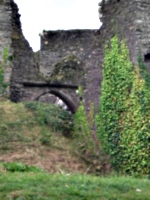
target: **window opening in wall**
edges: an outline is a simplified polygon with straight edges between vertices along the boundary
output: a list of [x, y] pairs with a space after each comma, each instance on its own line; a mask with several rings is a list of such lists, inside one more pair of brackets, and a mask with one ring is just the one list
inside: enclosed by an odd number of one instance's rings
[[144, 60], [146, 63], [150, 63], [150, 53], [148, 53], [144, 55]]

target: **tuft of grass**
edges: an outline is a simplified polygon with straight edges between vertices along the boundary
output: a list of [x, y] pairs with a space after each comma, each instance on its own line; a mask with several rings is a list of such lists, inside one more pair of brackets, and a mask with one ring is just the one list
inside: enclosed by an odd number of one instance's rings
[[26, 164], [14, 162], [8, 163], [2, 163], [4, 162], [0, 163], [1, 166], [3, 166], [3, 170], [13, 172], [40, 172], [43, 170], [39, 168], [34, 166], [30, 166]]
[[13, 173], [8, 172], [0, 174], [0, 199], [6, 200], [11, 199], [40, 200], [38, 199], [45, 200], [80, 200], [128, 200], [149, 200], [150, 192], [149, 187], [150, 189], [150, 181], [147, 179], [140, 179], [129, 177], [98, 177], [85, 175], [75, 174], [53, 174], [55, 175], [44, 173], [40, 173], [28, 172], [21, 173], [17, 172]]

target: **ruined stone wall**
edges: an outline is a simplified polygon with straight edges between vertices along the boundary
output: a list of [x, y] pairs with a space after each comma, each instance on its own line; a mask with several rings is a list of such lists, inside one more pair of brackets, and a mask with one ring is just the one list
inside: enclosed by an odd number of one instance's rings
[[141, 50], [141, 54], [142, 52], [143, 59], [145, 62], [148, 68], [148, 69], [150, 73], [150, 1], [148, 0], [140, 0], [142, 1], [137, 1], [136, 18], [136, 20], [134, 21], [136, 33], [137, 42], [136, 51], [137, 53], [140, 47]]
[[[4, 49], [8, 48], [9, 52], [9, 56], [11, 56], [13, 53], [13, 49], [11, 47], [12, 43], [11, 36], [11, 20], [12, 12], [9, 0], [0, 0], [0, 64], [2, 63], [3, 59], [3, 57]], [[7, 62], [7, 65], [5, 67], [5, 78], [4, 76], [5, 82], [9, 82], [10, 81], [12, 65], [10, 62]], [[8, 91], [7, 91], [8, 93], [10, 92]], [[9, 88], [8, 89], [9, 91]]]
[[11, 21], [12, 11], [10, 5], [10, 0], [0, 0], [0, 60], [2, 63], [2, 57], [3, 51], [6, 46], [10, 49], [10, 50], [12, 54], [11, 43], [12, 45], [11, 36]]
[[20, 100], [21, 97], [25, 95], [25, 93], [23, 90], [23, 85], [18, 82], [20, 82], [27, 81], [35, 79], [37, 79], [38, 76], [36, 72], [36, 66], [33, 52], [27, 41], [24, 37], [22, 32], [20, 20], [20, 15], [18, 11], [18, 7], [17, 6], [13, 0], [0, 0], [0, 64], [2, 61], [4, 48], [8, 47], [9, 53], [9, 57], [11, 61], [8, 61], [6, 66], [5, 67], [5, 78], [7, 82], [11, 82], [11, 99], [16, 102]]
[[20, 14], [19, 14], [17, 5], [12, 1], [11, 2], [11, 11], [12, 9], [11, 24], [12, 28], [11, 32], [11, 36], [13, 53], [13, 66], [11, 80], [11, 100], [17, 102], [26, 97], [30, 95], [27, 90], [24, 90], [24, 88], [22, 84], [24, 82], [32, 82], [36, 80], [38, 80], [38, 74], [37, 69], [36, 62], [34, 58], [34, 54], [33, 51], [28, 42], [24, 37], [21, 26], [20, 18]]
[[[70, 30], [66, 31], [60, 30], [57, 31], [44, 31], [41, 37], [40, 65], [40, 71], [44, 76], [49, 77], [52, 81], [53, 79], [52, 75], [58, 63], [60, 63], [64, 60], [66, 63], [62, 69], [59, 70], [65, 71], [65, 69], [69, 63], [67, 63], [67, 59], [72, 57], [76, 59], [76, 68], [72, 77], [71, 78], [70, 83], [67, 78], [63, 81], [62, 73], [58, 72], [56, 73], [60, 74], [60, 82], [69, 85], [83, 86], [83, 100], [86, 106], [87, 111], [92, 101], [95, 105], [95, 109], [98, 110], [99, 101], [99, 97], [101, 77], [101, 49], [99, 43], [100, 38], [97, 30]], [[68, 74], [70, 69], [68, 68], [65, 73]], [[54, 80], [59, 82], [56, 77]], [[71, 65], [67, 67], [73, 68]]]
[[103, 24], [100, 30], [100, 33], [102, 37], [102, 43], [109, 41], [112, 36], [117, 33], [120, 39], [126, 38], [127, 43], [130, 50], [130, 54], [131, 60], [133, 63], [137, 63], [137, 57], [140, 49], [142, 52], [143, 59], [144, 61], [144, 56], [150, 52], [150, 27], [149, 23], [150, 19], [150, 1], [148, 0], [125, 0], [127, 1], [121, 0], [111, 0], [105, 1], [104, 0], [99, 4], [100, 6], [100, 10], [99, 8], [100, 15], [100, 19]]
[[[77, 101], [77, 95], [75, 92], [80, 84], [83, 86], [83, 95], [87, 109], [88, 109], [90, 102], [94, 102], [98, 106], [100, 77], [101, 77], [99, 65], [100, 56], [99, 39], [96, 30], [85, 30], [53, 31], [46, 31], [41, 38], [41, 51], [36, 56], [36, 60], [32, 49], [23, 35], [20, 20], [20, 16], [18, 8], [13, 0], [4, 0], [0, 2], [1, 14], [3, 19], [0, 23], [3, 31], [0, 36], [1, 41], [1, 47], [8, 46], [13, 59], [11, 63], [12, 68], [11, 75], [11, 100], [15, 102], [26, 100], [34, 100], [40, 93], [47, 91], [50, 86], [46, 89], [38, 85], [30, 88], [30, 83], [38, 84], [38, 83], [55, 85], [51, 87], [58, 92], [64, 93], [69, 98], [75, 99], [79, 104], [79, 98]], [[62, 88], [59, 88], [61, 84]]]
[[[131, 61], [137, 64], [137, 56], [140, 48], [143, 58], [150, 70], [150, 27], [149, 23], [150, 19], [150, 4], [149, 0], [103, 0], [100, 4], [100, 11], [101, 15], [100, 19], [103, 24], [100, 30], [71, 30], [65, 31], [61, 30], [55, 31], [44, 31], [41, 36], [41, 49], [35, 56], [29, 44], [22, 34], [20, 19], [17, 6], [13, 0], [0, 0], [0, 61], [2, 61], [2, 52], [5, 46], [9, 46], [9, 54], [13, 59], [9, 67], [10, 69], [12, 66], [12, 72], [9, 73], [9, 77], [11, 74], [11, 100], [17, 102], [27, 99], [28, 100], [33, 98], [45, 90], [38, 86], [38, 84], [48, 84], [47, 91], [50, 86], [57, 88], [58, 86], [58, 91], [66, 92], [67, 96], [71, 95], [73, 99], [76, 98], [75, 93], [76, 88], [81, 85], [83, 88], [83, 100], [88, 111], [91, 102], [95, 103], [95, 110], [98, 111], [99, 104], [100, 88], [102, 77], [102, 66], [104, 54], [104, 44], [110, 41], [111, 37], [117, 33], [120, 39], [126, 39], [130, 52]], [[30, 88], [30, 83], [37, 84], [34, 89]]]

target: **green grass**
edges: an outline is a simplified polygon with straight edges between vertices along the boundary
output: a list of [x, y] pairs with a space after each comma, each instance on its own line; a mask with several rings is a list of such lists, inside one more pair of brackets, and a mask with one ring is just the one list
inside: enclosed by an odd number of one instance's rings
[[150, 181], [147, 179], [140, 179], [128, 177], [98, 177], [86, 175], [74, 174], [71, 175], [67, 174], [49, 174], [41, 172], [26, 172], [22, 173], [18, 172], [11, 173], [12, 172], [0, 173], [0, 199], [5, 200], [150, 200]]
[[[88, 175], [84, 175], [92, 165], [83, 163], [79, 157], [74, 156], [72, 146], [74, 143], [73, 139], [66, 137], [62, 134], [54, 132], [50, 129], [50, 125], [49, 121], [52, 123], [49, 117], [49, 112], [44, 118], [47, 125], [43, 127], [39, 122], [39, 116], [34, 115], [29, 109], [29, 107], [36, 106], [32, 103], [28, 104], [28, 110], [22, 103], [14, 104], [10, 102], [0, 102], [0, 120], [1, 118], [0, 127], [0, 200], [150, 200], [150, 180], [142, 178], [123, 177], [111, 176], [101, 177]], [[41, 137], [47, 137], [47, 133], [51, 133], [50, 143], [46, 146], [41, 143]], [[60, 119], [63, 120], [63, 115], [61, 114]], [[59, 115], [51, 115], [55, 117]], [[46, 142], [50, 140], [46, 138]], [[49, 172], [51, 173], [44, 172], [44, 170]], [[35, 111], [38, 109], [34, 107]], [[42, 107], [40, 106], [38, 110]], [[47, 108], [43, 106], [44, 109]]]

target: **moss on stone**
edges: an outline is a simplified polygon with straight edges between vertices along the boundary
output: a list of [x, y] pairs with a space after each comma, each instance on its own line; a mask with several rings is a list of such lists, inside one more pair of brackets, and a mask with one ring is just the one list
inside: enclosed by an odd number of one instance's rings
[[63, 58], [63, 59], [55, 64], [54, 69], [52, 73], [48, 78], [48, 76], [44, 76], [44, 79], [49, 82], [61, 83], [62, 82], [64, 84], [68, 84], [70, 81], [72, 84], [76, 84], [82, 77], [84, 73], [82, 68], [81, 63], [77, 57], [73, 55], [70, 55]]

